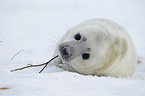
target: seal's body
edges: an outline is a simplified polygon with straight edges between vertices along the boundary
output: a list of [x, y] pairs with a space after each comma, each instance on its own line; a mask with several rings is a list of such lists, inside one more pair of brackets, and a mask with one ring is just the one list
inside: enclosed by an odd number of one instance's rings
[[127, 77], [132, 76], [135, 70], [136, 66], [137, 59], [136, 58], [136, 51], [131, 39], [127, 32], [119, 25], [112, 21], [105, 19], [92, 19], [84, 22], [68, 30], [67, 32], [60, 41], [56, 49], [57, 49], [55, 55], [59, 55], [60, 56], [55, 63], [55, 65], [56, 65], [70, 71], [77, 72], [82, 74], [91, 75], [105, 76], [122, 77]]

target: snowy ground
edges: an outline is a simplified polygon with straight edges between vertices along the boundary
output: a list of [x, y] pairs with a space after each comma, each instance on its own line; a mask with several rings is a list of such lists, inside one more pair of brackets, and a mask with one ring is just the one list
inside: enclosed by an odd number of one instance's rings
[[[0, 60], [0, 96], [145, 96], [145, 38], [145, 0], [0, 0], [0, 42]], [[19, 71], [11, 73], [10, 70], [20, 67], [24, 66], [29, 63], [33, 63], [37, 64], [42, 63], [48, 61], [51, 57], [53, 52], [53, 48], [60, 37], [65, 33], [67, 29], [79, 23], [80, 22], [92, 18], [107, 18], [117, 22], [126, 28], [131, 36], [133, 40], [137, 50], [137, 54], [140, 62], [137, 66], [136, 72], [133, 77], [124, 79], [120, 78], [107, 77], [87, 76], [82, 75], [75, 73], [64, 71], [58, 68], [54, 67], [47, 67], [43, 73], [38, 74], [42, 67], [33, 68], [22, 71]], [[12, 60], [11, 59], [19, 50], [24, 50]], [[1, 88], [5, 87], [10, 89], [2, 90]]]

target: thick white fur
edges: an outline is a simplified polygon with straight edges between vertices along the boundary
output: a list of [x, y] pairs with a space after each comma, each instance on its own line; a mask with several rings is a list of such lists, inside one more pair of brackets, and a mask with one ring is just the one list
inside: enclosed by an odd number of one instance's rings
[[[87, 60], [83, 60], [81, 56], [76, 57], [76, 58], [69, 62], [66, 62], [61, 59], [61, 56], [54, 62], [55, 64], [56, 65], [70, 71], [79, 72], [77, 73], [92, 75], [104, 76], [123, 77], [128, 77], [132, 76], [135, 70], [136, 66], [137, 59], [136, 56], [136, 51], [131, 39], [127, 32], [121, 26], [110, 20], [104, 19], [90, 19], [92, 20], [88, 20], [68, 30], [66, 34], [64, 35], [59, 44], [67, 42], [78, 42], [74, 40], [74, 35], [78, 33], [79, 31], [85, 38], [86, 36], [87, 40], [88, 41], [84, 42], [86, 48], [91, 48], [90, 54], [90, 58]], [[55, 55], [59, 54], [58, 45]], [[77, 48], [78, 50], [77, 46], [73, 46]]]

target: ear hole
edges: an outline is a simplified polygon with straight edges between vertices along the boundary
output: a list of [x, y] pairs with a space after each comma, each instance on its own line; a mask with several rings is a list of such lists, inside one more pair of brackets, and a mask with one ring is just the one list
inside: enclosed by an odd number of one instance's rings
[[91, 48], [86, 49], [89, 51], [91, 51]]
[[86, 41], [87, 39], [88, 38], [83, 38], [83, 41]]

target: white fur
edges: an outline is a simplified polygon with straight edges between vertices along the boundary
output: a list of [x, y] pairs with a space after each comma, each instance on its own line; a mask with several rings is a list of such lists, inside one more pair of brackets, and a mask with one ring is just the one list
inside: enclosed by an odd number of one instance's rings
[[[127, 32], [119, 25], [115, 23], [112, 21], [105, 19], [92, 19], [84, 22], [68, 30], [66, 34], [63, 37], [57, 47], [57, 49], [55, 55], [60, 55], [58, 48], [59, 44], [72, 42], [77, 43], [79, 43], [79, 47], [75, 45], [74, 46], [77, 51], [75, 52], [80, 52], [80, 50], [84, 50], [86, 48], [91, 48], [90, 54], [90, 58], [87, 60], [83, 60], [81, 55], [75, 58], [69, 62], [64, 61], [61, 57], [61, 56], [55, 61], [55, 65], [56, 65], [70, 71], [79, 72], [77, 73], [85, 74], [103, 76], [123, 77], [128, 77], [132, 76], [135, 70], [136, 66], [136, 60], [137, 62], [136, 55], [136, 51], [131, 39]], [[79, 32], [82, 36], [87, 38], [87, 41], [83, 42], [78, 42], [74, 39], [74, 35], [78, 33]]]

